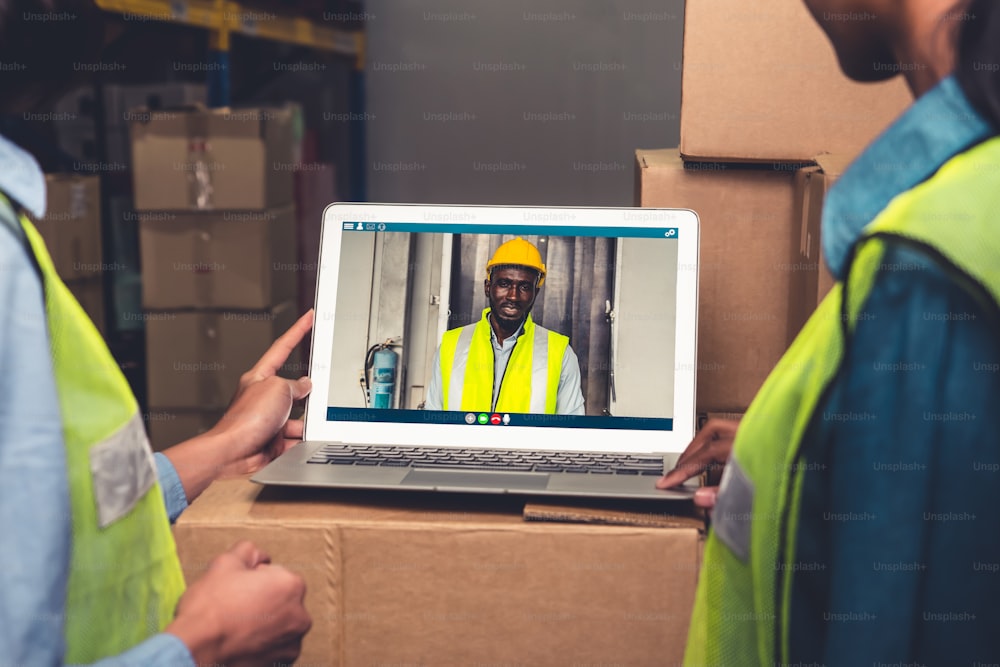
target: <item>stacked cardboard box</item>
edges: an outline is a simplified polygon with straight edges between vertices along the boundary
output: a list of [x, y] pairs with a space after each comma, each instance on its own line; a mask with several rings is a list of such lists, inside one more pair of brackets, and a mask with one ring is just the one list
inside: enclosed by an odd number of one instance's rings
[[678, 665], [682, 660], [700, 562], [703, 522], [696, 518], [671, 516], [674, 506], [609, 507], [587, 512], [589, 523], [526, 521], [531, 518], [581, 516], [569, 499], [559, 507], [525, 506], [524, 498], [470, 494], [382, 493], [344, 490], [263, 488], [244, 479], [216, 481], [182, 516], [173, 530], [187, 581], [203, 575], [211, 560], [238, 540], [251, 540], [279, 563], [304, 577], [308, 591], [304, 601], [314, 623], [303, 644], [299, 664], [334, 666], [377, 665]]
[[143, 326], [140, 301], [141, 280], [138, 255], [137, 223], [132, 201], [130, 177], [131, 161], [128, 132], [129, 124], [151, 109], [205, 103], [206, 85], [180, 82], [147, 85], [87, 85], [74, 89], [57, 102], [51, 115], [58, 144], [63, 153], [71, 157], [76, 171], [102, 174], [102, 209], [107, 241], [105, 261], [117, 267], [108, 280], [108, 341], [122, 367], [139, 373], [136, 377], [127, 372], [136, 395], [142, 396], [141, 360], [129, 352], [136, 346], [125, 343], [125, 338], [141, 339]]
[[701, 220], [698, 387], [696, 403], [699, 412], [742, 412], [815, 306], [819, 289], [819, 203], [832, 174], [814, 166], [823, 155], [838, 155], [837, 164], [847, 163], [904, 109], [912, 98], [899, 78], [882, 84], [856, 84], [842, 75], [831, 46], [802, 3], [781, 3], [757, 8], [735, 0], [688, 0], [686, 4], [682, 76], [681, 139], [679, 148], [637, 151], [637, 206], [692, 208]]
[[[131, 130], [142, 267], [142, 298], [147, 343], [148, 427], [154, 448], [163, 448], [210, 428], [225, 409], [241, 376], [298, 316], [297, 247], [293, 191], [302, 121], [297, 106], [271, 109], [151, 111], [137, 114]], [[289, 377], [305, 374], [296, 357], [285, 366]]]
[[[188, 104], [205, 103], [206, 89], [203, 84], [183, 83], [163, 83], [150, 85], [104, 85], [102, 97], [105, 142], [104, 159], [108, 162], [100, 167], [102, 171], [127, 169], [131, 157], [128, 145], [128, 127], [137, 108], [157, 109]], [[98, 161], [97, 131], [98, 109], [94, 86], [83, 86], [70, 92], [56, 103], [54, 110], [57, 119], [56, 130], [60, 147], [83, 165], [91, 165]]]
[[105, 329], [105, 312], [103, 282], [105, 270], [117, 268], [103, 262], [101, 226], [100, 191], [100, 179], [96, 176], [69, 174], [47, 174], [46, 179], [47, 204], [45, 217], [33, 221], [44, 240], [56, 270], [103, 336]]
[[808, 263], [815, 271], [814, 280], [801, 286], [801, 299], [808, 304], [811, 298], [814, 304], [818, 304], [830, 290], [835, 281], [821, 251], [821, 223], [823, 203], [829, 190], [849, 164], [849, 160], [839, 155], [817, 155], [815, 166], [804, 168], [796, 174], [796, 209], [800, 222], [800, 236], [799, 261]]

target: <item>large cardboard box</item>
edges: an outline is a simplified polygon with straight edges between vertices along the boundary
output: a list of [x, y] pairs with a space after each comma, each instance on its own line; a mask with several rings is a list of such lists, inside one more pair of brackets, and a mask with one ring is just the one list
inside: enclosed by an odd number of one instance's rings
[[800, 219], [800, 261], [816, 266], [817, 270], [810, 280], [801, 286], [803, 298], [807, 300], [813, 294], [813, 308], [821, 301], [831, 289], [835, 281], [826, 263], [821, 247], [821, 229], [822, 211], [827, 193], [850, 163], [850, 158], [842, 155], [824, 155], [817, 158], [818, 165], [804, 168], [796, 174], [796, 204]]
[[137, 119], [130, 125], [133, 157], [135, 210], [257, 210], [283, 206], [293, 202], [293, 175], [300, 160], [302, 127], [301, 110], [296, 104], [278, 108], [230, 109], [203, 109], [129, 112]]
[[[629, 527], [524, 522], [522, 498], [465, 495], [266, 489], [241, 479], [216, 482], [183, 514], [174, 529], [180, 559], [189, 583], [202, 574], [214, 556], [242, 539], [252, 540], [278, 563], [304, 576], [307, 587], [305, 602], [314, 622], [298, 664], [324, 666], [395, 665], [677, 665], [682, 660], [700, 561], [701, 521], [678, 518], [672, 528]], [[666, 505], [647, 506], [648, 513], [667, 512]]]
[[[225, 408], [234, 394], [241, 374], [250, 369], [278, 336], [290, 327], [298, 317], [295, 303], [289, 302], [267, 311], [210, 311], [146, 312], [148, 405], [164, 409], [186, 408], [208, 410]], [[303, 375], [295, 352], [284, 375], [297, 377]]]
[[737, 0], [686, 0], [683, 50], [680, 149], [685, 158], [702, 160], [807, 161], [824, 152], [855, 156], [913, 100], [901, 76], [881, 84], [851, 82], [840, 70], [832, 46], [801, 0], [786, 2], [748, 3]]
[[100, 194], [100, 180], [98, 176], [88, 176], [72, 174], [46, 174], [47, 208], [45, 218], [32, 220], [45, 242], [57, 272], [64, 281], [78, 280], [99, 275], [104, 269], [102, 248]]
[[690, 208], [700, 216], [700, 233], [697, 410], [707, 412], [744, 412], [757, 391], [807, 317], [806, 307], [793, 300], [796, 295], [791, 285], [809, 279], [810, 269], [797, 261], [800, 219], [795, 210], [794, 170], [766, 166], [713, 163], [684, 164], [676, 149], [637, 151], [637, 206]]
[[296, 219], [291, 206], [263, 211], [191, 212], [149, 212], [140, 214], [140, 241], [143, 272], [143, 306], [147, 309], [215, 308], [220, 309], [265, 309], [283, 302], [298, 299], [298, 265], [296, 261]]
[[[810, 214], [815, 217], [809, 226], [815, 228], [817, 236], [821, 234], [821, 217], [823, 205], [827, 193], [841, 175], [849, 166], [854, 157], [842, 155], [826, 155], [816, 157], [820, 170], [813, 177], [813, 184], [810, 190], [815, 203], [810, 207]], [[820, 267], [817, 285], [818, 300], [822, 300], [834, 285], [836, 281], [826, 263], [823, 253], [818, 252]]]

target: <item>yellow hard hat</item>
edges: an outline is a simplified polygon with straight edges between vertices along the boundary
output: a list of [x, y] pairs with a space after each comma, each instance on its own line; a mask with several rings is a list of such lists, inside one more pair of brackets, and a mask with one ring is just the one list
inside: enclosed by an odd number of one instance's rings
[[529, 267], [538, 271], [540, 275], [537, 285], [539, 288], [544, 282], [546, 271], [546, 267], [537, 248], [529, 242], [519, 237], [501, 244], [486, 265], [486, 278], [489, 279], [491, 268], [498, 265], [513, 265]]

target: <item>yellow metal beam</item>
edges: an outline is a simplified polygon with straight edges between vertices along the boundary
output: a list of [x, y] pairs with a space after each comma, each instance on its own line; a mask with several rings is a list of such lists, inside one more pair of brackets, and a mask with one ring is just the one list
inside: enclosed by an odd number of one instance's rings
[[317, 24], [305, 18], [286, 16], [259, 9], [248, 8], [229, 0], [94, 0], [100, 9], [133, 18], [178, 23], [211, 30], [216, 34], [212, 39], [218, 44], [228, 46], [230, 32], [329, 51], [358, 59], [362, 57], [364, 41], [361, 31], [348, 31]]

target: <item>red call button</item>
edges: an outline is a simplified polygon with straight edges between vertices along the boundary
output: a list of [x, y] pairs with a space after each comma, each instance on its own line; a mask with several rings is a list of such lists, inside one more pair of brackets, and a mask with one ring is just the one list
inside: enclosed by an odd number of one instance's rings
[[498, 414], [492, 414], [490, 417], [490, 423], [493, 425], [499, 425], [501, 422], [501, 416]]

